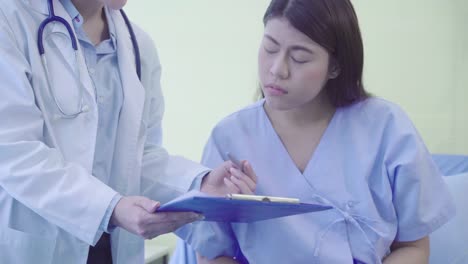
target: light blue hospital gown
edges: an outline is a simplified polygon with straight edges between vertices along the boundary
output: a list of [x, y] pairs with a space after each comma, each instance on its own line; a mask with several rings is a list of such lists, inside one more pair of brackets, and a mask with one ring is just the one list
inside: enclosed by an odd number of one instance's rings
[[192, 225], [191, 232], [181, 232], [192, 246], [204, 255], [210, 257], [223, 255], [234, 256], [241, 251], [250, 263], [260, 264], [267, 263], [354, 263], [380, 263], [393, 241], [413, 241], [426, 236], [449, 220], [456, 212], [447, 188], [427, 149], [407, 115], [396, 105], [378, 98], [371, 98], [337, 110], [303, 173], [298, 170], [271, 124], [264, 110], [262, 100], [227, 117], [215, 127], [205, 149], [203, 158], [205, 165], [214, 167], [225, 161], [224, 152], [232, 152], [239, 158], [250, 161], [258, 177], [256, 194], [300, 198], [302, 202], [330, 204], [335, 208], [330, 210], [251, 223], [217, 223], [203, 222]]

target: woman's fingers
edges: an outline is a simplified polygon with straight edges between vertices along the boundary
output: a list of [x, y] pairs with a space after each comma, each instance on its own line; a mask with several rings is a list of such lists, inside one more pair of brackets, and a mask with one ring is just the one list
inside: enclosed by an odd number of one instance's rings
[[[239, 181], [240, 181], [239, 184], [246, 185], [249, 190], [248, 193], [253, 193], [255, 190], [256, 186], [256, 182], [250, 177], [244, 173], [237, 169], [231, 167], [230, 172], [232, 176]], [[237, 182], [232, 181], [238, 185]]]
[[256, 183], [257, 182], [257, 178], [256, 174], [253, 169], [251, 165], [248, 161], [243, 161], [243, 171], [252, 181]]
[[[239, 189], [241, 194], [253, 194], [253, 192], [255, 188], [252, 189], [247, 183], [246, 181], [240, 179], [235, 176], [231, 176], [230, 181]], [[247, 178], [246, 176], [243, 178]]]
[[227, 194], [228, 193], [240, 193], [241, 191], [230, 179], [226, 178], [224, 178], [224, 183], [226, 186], [228, 190]]

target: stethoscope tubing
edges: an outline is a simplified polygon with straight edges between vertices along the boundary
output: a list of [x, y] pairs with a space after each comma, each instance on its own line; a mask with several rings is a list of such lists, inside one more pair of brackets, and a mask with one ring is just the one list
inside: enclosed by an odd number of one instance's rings
[[[41, 60], [46, 72], [46, 75], [48, 90], [52, 97], [62, 118], [69, 119], [74, 118], [83, 113], [89, 110], [89, 106], [84, 105], [84, 101], [82, 88], [79, 88], [79, 92], [80, 102], [77, 111], [72, 112], [68, 112], [64, 110], [56, 96], [49, 77], [50, 73], [48, 69], [47, 61], [45, 57], [45, 51], [43, 41], [44, 30], [48, 24], [55, 22], [62, 24], [66, 29], [69, 35], [75, 55], [76, 59], [75, 61], [78, 62], [78, 46], [77, 39], [70, 24], [63, 18], [55, 15], [53, 0], [47, 0], [49, 13], [48, 17], [43, 21], [41, 23], [39, 27], [37, 37], [38, 37], [37, 44], [38, 50], [41, 57]], [[141, 82], [141, 59], [139, 47], [133, 28], [130, 21], [124, 11], [121, 8], [120, 12], [124, 20], [129, 32], [134, 51], [135, 59], [136, 72], [139, 79]], [[76, 74], [78, 75], [77, 82], [80, 83], [80, 78], [81, 76], [79, 67], [77, 66]]]

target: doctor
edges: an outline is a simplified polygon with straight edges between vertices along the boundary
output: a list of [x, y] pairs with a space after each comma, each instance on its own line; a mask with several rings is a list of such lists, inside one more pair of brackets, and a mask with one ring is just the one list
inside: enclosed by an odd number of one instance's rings
[[[173, 230], [202, 216], [192, 213], [154, 213], [160, 204], [192, 188], [199, 188], [207, 192], [239, 192], [245, 187], [241, 180], [229, 181], [231, 174], [247, 177], [227, 162], [212, 171], [198, 164], [179, 157], [171, 157], [161, 146], [161, 123], [163, 112], [163, 101], [160, 85], [161, 69], [156, 51], [149, 37], [138, 28], [127, 25], [125, 15], [117, 10], [124, 6], [126, 0], [5, 0], [0, 7], [0, 253], [0, 263], [143, 263], [143, 238], [151, 238]], [[248, 177], [254, 177], [253, 171], [247, 170]]]

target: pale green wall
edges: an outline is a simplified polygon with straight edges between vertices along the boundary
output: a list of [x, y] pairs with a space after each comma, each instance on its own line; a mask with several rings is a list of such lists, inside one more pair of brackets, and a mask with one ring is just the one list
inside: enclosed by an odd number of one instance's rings
[[[256, 54], [263, 27], [260, 21], [269, 0], [132, 0], [127, 4], [126, 9], [131, 19], [151, 34], [158, 48], [163, 66], [162, 84], [166, 100], [166, 113], [164, 121], [164, 143], [171, 153], [180, 154], [198, 160], [204, 144], [213, 125], [224, 116], [251, 102], [257, 82], [256, 71]], [[468, 51], [468, 2], [464, 0], [353, 0], [360, 20], [365, 46], [365, 84], [369, 91], [399, 104], [406, 110], [415, 123], [432, 152], [457, 153], [468, 154], [468, 106], [465, 102], [468, 97]]]
[[133, 0], [125, 7], [130, 18], [151, 34], [159, 51], [163, 69], [162, 83], [166, 101], [166, 113], [164, 119], [164, 143], [171, 153], [182, 154], [190, 158], [199, 160], [204, 145], [214, 124], [231, 112], [252, 102], [257, 81], [256, 72], [256, 54], [263, 27], [261, 20], [267, 1], [253, 0]]
[[468, 1], [464, 0], [455, 0], [454, 9], [454, 26], [456, 29], [457, 39], [456, 37], [453, 44], [454, 50], [454, 83], [455, 91], [453, 95], [457, 111], [454, 115], [454, 136], [452, 145], [456, 145], [455, 149], [460, 153], [468, 154], [468, 22]]
[[[126, 7], [129, 17], [152, 36], [158, 48], [163, 66], [162, 84], [166, 100], [166, 112], [164, 122], [164, 143], [171, 153], [183, 155], [197, 161], [211, 129], [221, 118], [252, 101], [257, 84], [256, 69], [256, 54], [263, 27], [260, 21], [269, 0], [131, 0]], [[417, 126], [431, 151], [436, 152], [468, 154], [468, 26], [468, 0], [353, 0], [360, 20], [365, 44], [365, 84], [369, 91], [399, 104], [406, 110]], [[170, 246], [174, 246], [174, 237], [166, 234], [159, 242]]]
[[436, 0], [387, 1], [383, 0], [353, 0], [359, 17], [364, 37], [366, 57], [365, 82], [369, 91], [400, 104], [408, 113], [420, 131], [430, 150], [435, 152], [468, 154], [468, 132], [467, 119], [468, 107], [467, 101], [468, 80], [465, 76], [468, 72], [467, 56], [468, 38], [467, 24], [468, 20], [468, 2], [461, 0], [440, 1]]

